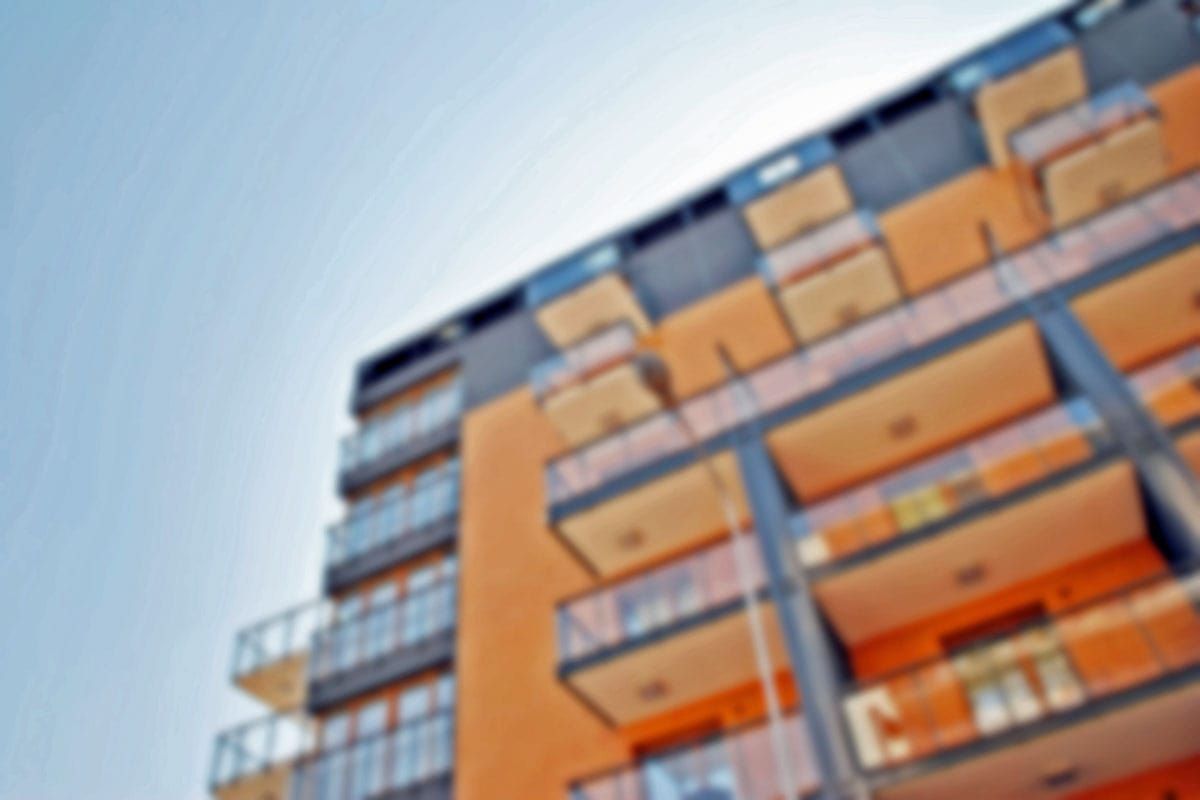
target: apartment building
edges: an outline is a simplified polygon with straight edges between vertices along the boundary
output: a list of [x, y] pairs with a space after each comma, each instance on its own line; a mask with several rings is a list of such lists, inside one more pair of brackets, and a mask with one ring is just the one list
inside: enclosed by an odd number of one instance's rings
[[1193, 5], [1172, 0], [1102, 0], [1058, 10], [630, 225], [360, 362], [336, 485], [347, 511], [328, 531], [323, 596], [237, 633], [232, 680], [265, 705], [265, 716], [218, 736], [209, 788], [218, 800], [777, 800], [781, 798], [1042, 798], [1170, 800], [1200, 797], [1200, 140], [1200, 25]]

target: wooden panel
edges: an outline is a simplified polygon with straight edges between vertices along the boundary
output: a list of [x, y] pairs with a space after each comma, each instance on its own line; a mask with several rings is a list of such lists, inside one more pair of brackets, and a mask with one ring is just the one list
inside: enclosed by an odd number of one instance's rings
[[744, 210], [744, 216], [760, 248], [765, 250], [773, 248], [813, 226], [829, 220], [850, 210], [854, 204], [838, 165], [829, 165], [784, 186], [770, 194], [749, 203]]
[[1155, 119], [1146, 119], [1113, 133], [1102, 141], [1054, 161], [1043, 169], [1043, 190], [1055, 225], [1061, 227], [1102, 210], [1154, 185], [1167, 177], [1166, 160], [1160, 123]]
[[1005, 249], [1011, 252], [1041, 237], [1048, 229], [1041, 216], [1025, 209], [1015, 168], [993, 169], [982, 167], [945, 183], [889, 210], [878, 219], [908, 294], [919, 293], [987, 263], [991, 258], [981, 229], [986, 225]]
[[[943, 612], [974, 603], [1014, 585], [1139, 540], [1145, 537], [1146, 524], [1130, 465], [1117, 462], [1053, 492], [1042, 494], [1022, 503], [820, 581], [815, 588], [816, 597], [839, 638], [848, 645], [859, 644]], [[964, 569], [981, 576], [969, 582], [959, 580]], [[993, 617], [995, 608], [985, 607]]]
[[1087, 94], [1087, 83], [1080, 55], [1075, 47], [1070, 47], [1000, 80], [983, 86], [976, 96], [976, 108], [992, 164], [1003, 166], [1009, 162], [1008, 136], [1014, 131], [1048, 113], [1083, 99]]
[[[575, 673], [568, 679], [572, 686], [619, 724], [625, 724], [652, 716], [755, 680], [757, 673], [745, 612], [733, 613]], [[773, 663], [782, 667], [786, 662], [778, 623], [772, 605], [764, 605], [763, 622]]]
[[1195, 246], [1126, 277], [1095, 290], [1073, 302], [1072, 307], [1115, 364], [1123, 370], [1128, 370], [1200, 339], [1200, 246]]
[[881, 247], [875, 246], [863, 251], [815, 275], [780, 289], [780, 301], [798, 337], [806, 342], [822, 337], [899, 301], [901, 295], [887, 254]]
[[[698, 464], [671, 473], [652, 482], [570, 517], [559, 524], [560, 532], [601, 574], [610, 574], [625, 571], [701, 542], [726, 529], [727, 525], [711, 475], [702, 465]], [[714, 462], [725, 486], [730, 488], [742, 519], [748, 518], [748, 511], [737, 469], [732, 455], [725, 453], [715, 457]]]
[[809, 502], [944, 447], [1051, 401], [1056, 396], [1050, 372], [1036, 329], [1029, 323], [1022, 323], [781, 428], [768, 435], [769, 446], [793, 490]]
[[542, 306], [535, 315], [540, 327], [557, 347], [564, 348], [617, 322], [629, 321], [637, 332], [644, 333], [650, 329], [650, 322], [624, 278], [617, 274], [609, 273]]
[[636, 363], [626, 363], [611, 368], [584, 383], [567, 388], [548, 397], [543, 404], [546, 414], [571, 445], [582, 444], [661, 409], [662, 403], [658, 395], [648, 387]]

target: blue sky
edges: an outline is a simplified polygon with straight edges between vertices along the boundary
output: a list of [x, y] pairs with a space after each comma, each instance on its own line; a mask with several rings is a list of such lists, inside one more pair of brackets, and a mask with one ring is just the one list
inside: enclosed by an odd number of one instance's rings
[[1045, 0], [713, 2], [347, 2], [126, 2], [110, 4], [7, 0], [0, 13], [0, 609], [0, 800], [167, 800], [202, 797], [213, 731], [261, 712], [226, 683], [234, 630], [317, 592], [323, 526], [340, 513], [332, 491], [337, 436], [350, 427], [344, 407], [356, 358], [592, 236], [676, 196], [1050, 6]]

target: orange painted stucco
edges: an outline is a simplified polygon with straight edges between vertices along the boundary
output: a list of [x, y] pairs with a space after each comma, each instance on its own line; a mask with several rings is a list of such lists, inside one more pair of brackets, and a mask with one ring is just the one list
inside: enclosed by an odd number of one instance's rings
[[1022, 197], [1016, 169], [981, 167], [964, 174], [891, 209], [878, 219], [904, 286], [910, 294], [920, 293], [987, 263], [991, 257], [982, 231], [985, 224], [1000, 245], [1010, 252], [1045, 235], [1047, 228], [1043, 220]]
[[1130, 777], [1117, 783], [1069, 796], [1068, 800], [1200, 800], [1200, 756], [1173, 763]]
[[1168, 158], [1168, 169], [1171, 174], [1178, 174], [1200, 167], [1200, 65], [1176, 74], [1154, 85], [1148, 92], [1158, 107], [1163, 125], [1163, 135]]

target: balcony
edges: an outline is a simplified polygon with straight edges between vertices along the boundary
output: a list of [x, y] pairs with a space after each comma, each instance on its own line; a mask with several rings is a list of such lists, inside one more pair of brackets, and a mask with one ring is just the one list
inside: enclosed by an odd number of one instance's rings
[[[565, 602], [558, 607], [560, 677], [593, 708], [614, 723], [624, 725], [756, 680], [757, 675], [733, 543], [724, 541], [658, 568]], [[787, 663], [772, 606], [765, 605], [763, 619], [773, 663], [782, 669]], [[757, 543], [750, 537], [742, 541], [750, 583], [760, 592], [765, 584]]]
[[858, 758], [866, 769], [880, 771], [877, 797], [934, 800], [968, 797], [981, 785], [997, 796], [1031, 798], [1058, 797], [1191, 755], [1200, 736], [1200, 665], [1200, 581], [1195, 574], [1179, 578], [1164, 576], [896, 674], [856, 690], [843, 703]]
[[1037, 121], [1011, 135], [1011, 146], [1017, 161], [1026, 172], [1056, 226], [1072, 223], [1143, 191], [1165, 179], [1167, 167], [1161, 129], [1154, 104], [1136, 84], [1124, 83]]
[[459, 417], [462, 411], [463, 393], [461, 382], [455, 380], [425, 391], [418, 401], [403, 404], [390, 411], [367, 420], [360, 430], [342, 439], [339, 488], [345, 494], [358, 490], [409, 462], [450, 446], [457, 440]]
[[864, 646], [885, 635], [911, 629], [915, 624], [983, 604], [1006, 591], [1095, 559], [1111, 558], [1126, 547], [1147, 541], [1148, 525], [1132, 466], [1122, 460], [1106, 459], [1072, 475], [1069, 481], [1056, 480], [1052, 492], [1038, 488], [984, 514], [976, 514], [949, 528], [938, 528], [911, 544], [898, 539], [896, 547], [879, 547], [867, 558], [842, 567], [818, 580], [813, 592], [840, 641], [850, 647]]
[[453, 660], [457, 593], [456, 576], [451, 575], [388, 604], [369, 609], [364, 613], [334, 622], [322, 628], [314, 637], [308, 707], [314, 713], [326, 710], [346, 700], [437, 666], [445, 665]]
[[901, 293], [889, 256], [879, 240], [879, 232], [871, 215], [861, 210], [841, 216], [806, 233], [764, 256], [762, 267], [777, 288], [779, 302], [800, 342], [812, 342], [899, 302]]
[[327, 529], [326, 589], [337, 591], [412, 557], [453, 542], [457, 534], [457, 514], [459, 506], [459, 467], [457, 459], [420, 474], [410, 487], [394, 487], [381, 495], [356, 503], [345, 521]]
[[236, 636], [233, 669], [233, 680], [239, 687], [276, 711], [291, 711], [303, 705], [306, 693], [306, 675], [308, 664], [308, 648], [313, 634], [321, 624], [323, 617], [323, 606], [318, 602], [311, 602], [291, 609], [239, 631]]
[[296, 715], [278, 715], [257, 720], [220, 733], [216, 740], [209, 780], [210, 794], [219, 800], [284, 800], [290, 796], [293, 766], [297, 759], [310, 750], [314, 738], [310, 722]]
[[809, 567], [820, 567], [900, 538], [916, 539], [938, 527], [961, 520], [964, 514], [984, 508], [1024, 488], [1045, 481], [1091, 459], [1109, 444], [1106, 431], [1088, 402], [1076, 400], [1034, 414], [875, 481], [857, 487], [802, 510], [793, 520], [793, 527], [800, 539], [796, 545], [802, 563]]
[[527, 291], [527, 303], [536, 308], [535, 318], [545, 334], [556, 347], [564, 349], [615, 324], [624, 322], [640, 335], [650, 330], [650, 320], [630, 285], [617, 270], [620, 260], [620, 251], [615, 244], [604, 245], [534, 277], [530, 282]]
[[402, 724], [390, 732], [379, 734], [345, 747], [310, 753], [296, 762], [292, 791], [287, 800], [357, 800], [364, 797], [373, 800], [449, 800], [452, 796], [452, 774], [454, 754], [454, 720], [452, 710], [443, 710], [424, 718]]
[[[779, 416], [818, 407], [862, 387], [870, 378], [898, 372], [983, 330], [1022, 318], [1023, 310], [1002, 287], [993, 268], [986, 267], [746, 374], [740, 379], [683, 400], [678, 410], [661, 412], [596, 441], [550, 460], [546, 470], [547, 493], [554, 517], [567, 517], [595, 502], [618, 480], [623, 491], [658, 470], [663, 462], [684, 462], [691, 443], [675, 413], [682, 414], [703, 441], [743, 425], [750, 418], [740, 397], [748, 393], [757, 403], [755, 414]], [[1013, 254], [1001, 263], [1017, 271], [1036, 292], [1055, 287], [1084, 287], [1103, 275], [1102, 270], [1169, 244], [1174, 236], [1193, 229], [1200, 220], [1200, 178], [1191, 174]]]
[[743, 215], [760, 249], [769, 251], [806, 231], [852, 210], [853, 199], [838, 166], [831, 164], [816, 169], [745, 205]]
[[555, 530], [573, 552], [597, 575], [610, 575], [625, 571], [701, 543], [728, 529], [723, 493], [727, 491], [740, 520], [749, 519], [749, 510], [734, 456], [727, 451], [711, 457], [711, 470], [701, 462], [668, 472], [645, 484], [557, 522]]
[[[660, 754], [646, 757], [636, 764], [578, 782], [572, 786], [568, 800], [780, 800], [783, 791], [776, 769], [770, 730], [765, 722], [711, 736], [701, 741]], [[819, 777], [811, 760], [807, 733], [801, 716], [791, 713], [784, 720], [793, 781], [803, 797], [819, 787]]]
[[571, 444], [580, 444], [662, 409], [664, 400], [654, 384], [661, 379], [662, 362], [640, 347], [637, 333], [627, 321], [621, 321], [583, 340], [536, 366], [530, 376], [533, 388], [545, 414]]

